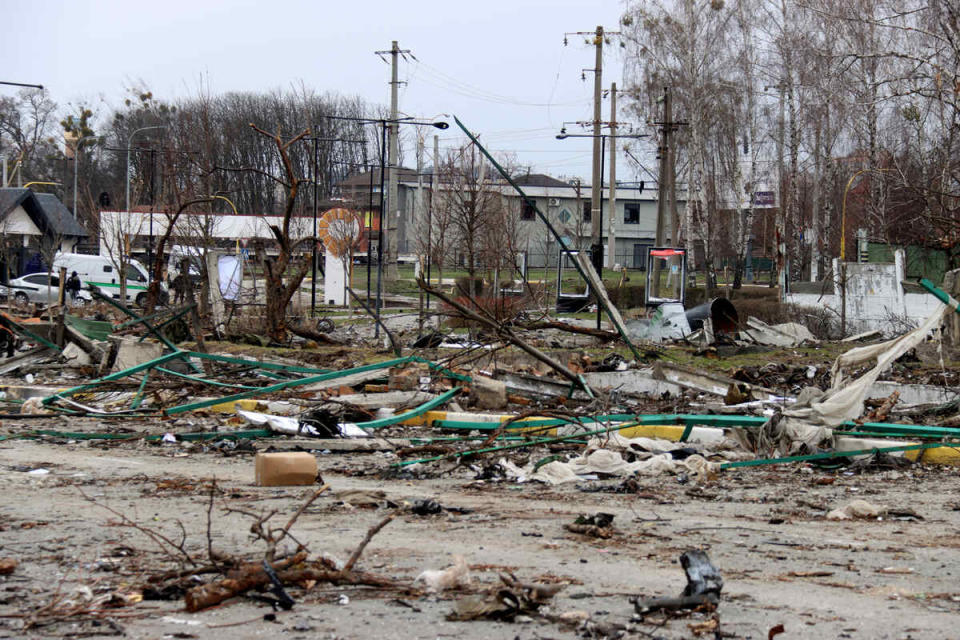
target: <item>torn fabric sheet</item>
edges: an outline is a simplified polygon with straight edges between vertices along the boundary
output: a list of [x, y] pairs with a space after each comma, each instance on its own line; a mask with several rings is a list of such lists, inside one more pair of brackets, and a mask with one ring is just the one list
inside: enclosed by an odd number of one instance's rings
[[695, 454], [683, 460], [676, 460], [668, 453], [662, 453], [640, 461], [628, 462], [617, 452], [604, 449], [599, 449], [572, 459], [568, 462], [554, 461], [545, 464], [534, 470], [535, 463], [531, 463], [522, 469], [502, 458], [498, 463], [507, 472], [507, 476], [518, 481], [538, 481], [546, 484], [555, 485], [583, 480], [583, 476], [598, 474], [610, 476], [652, 475], [688, 473], [702, 481], [714, 476], [719, 469], [719, 465], [708, 461], [702, 456]]
[[[301, 424], [297, 418], [284, 416], [279, 416], [237, 409], [237, 414], [251, 424], [258, 426], [267, 426], [275, 432], [287, 435], [305, 435], [315, 437], [321, 437], [321, 433], [314, 427], [306, 424]], [[369, 437], [368, 433], [354, 424], [348, 423], [342, 423], [337, 425], [341, 436], [346, 437]]]

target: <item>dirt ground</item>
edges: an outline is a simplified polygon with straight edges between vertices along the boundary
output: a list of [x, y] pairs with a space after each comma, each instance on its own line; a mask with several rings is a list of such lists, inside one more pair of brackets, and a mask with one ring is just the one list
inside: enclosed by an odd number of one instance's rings
[[[343, 563], [371, 526], [393, 511], [398, 515], [368, 545], [357, 567], [395, 580], [396, 590], [317, 584], [311, 589], [289, 588], [295, 607], [274, 613], [268, 605], [243, 597], [195, 614], [185, 612], [182, 600], [148, 600], [114, 608], [101, 604], [95, 616], [74, 613], [92, 598], [139, 593], [148, 577], [179, 566], [140, 530], [122, 525], [120, 515], [183, 544], [189, 555], [206, 562], [210, 511], [210, 545], [218, 552], [260, 560], [265, 546], [249, 534], [252, 518], [226, 509], [261, 513], [276, 510], [282, 525], [317, 487], [254, 487], [252, 455], [227, 455], [198, 445], [8, 440], [0, 442], [0, 473], [6, 492], [0, 508], [0, 555], [20, 563], [11, 575], [0, 578], [0, 638], [82, 637], [171, 638], [554, 638], [605, 637], [612, 624], [626, 625], [625, 638], [689, 638], [714, 616], [708, 613], [635, 620], [631, 596], [679, 596], [686, 582], [677, 558], [688, 549], [705, 549], [724, 579], [717, 629], [702, 636], [763, 639], [780, 623], [786, 631], [778, 638], [959, 638], [960, 588], [953, 573], [960, 564], [960, 483], [953, 468], [918, 467], [858, 475], [797, 465], [725, 471], [713, 482], [698, 486], [669, 475], [642, 479], [629, 495], [595, 490], [620, 484], [618, 480], [601, 480], [557, 487], [474, 480], [475, 472], [461, 467], [435, 479], [379, 476], [395, 460], [390, 453], [317, 453], [322, 479], [332, 487], [301, 515], [292, 532], [314, 555], [325, 555]], [[514, 622], [446, 620], [457, 599], [495, 583], [505, 570], [526, 582], [568, 583], [548, 607], [551, 613], [586, 612], [592, 630], [525, 616]], [[421, 571], [451, 565], [459, 554], [471, 565], [470, 585], [433, 596], [412, 583]], [[917, 515], [862, 521], [827, 521], [825, 513], [856, 498]], [[591, 538], [564, 530], [579, 514], [613, 513], [615, 534], [611, 539]], [[380, 491], [396, 506], [360, 508], [340, 504], [337, 493], [358, 489]], [[433, 498], [448, 509], [437, 515], [415, 515], [403, 503], [422, 498]], [[99, 428], [95, 420], [75, 420], [72, 430]], [[210, 480], [220, 489], [210, 509]]]

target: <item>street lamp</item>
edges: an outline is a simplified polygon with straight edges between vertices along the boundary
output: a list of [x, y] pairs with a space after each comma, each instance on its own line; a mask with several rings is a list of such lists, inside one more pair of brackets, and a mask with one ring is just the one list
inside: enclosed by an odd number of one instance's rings
[[[139, 128], [133, 131], [128, 138], [126, 163], [125, 186], [125, 210], [128, 217], [130, 213], [130, 162], [132, 141], [136, 134], [143, 131], [168, 128], [164, 125], [153, 125]], [[150, 244], [148, 252], [148, 262], [151, 269], [153, 265], [153, 212], [154, 204], [151, 200], [150, 227]]]
[[85, 140], [90, 139], [101, 139], [104, 137], [91, 135], [89, 136], [83, 136], [74, 142], [74, 169], [73, 202], [73, 212], [74, 218], [76, 218], [77, 212], [77, 186], [78, 166], [79, 150]]
[[125, 183], [126, 187], [125, 211], [129, 214], [130, 210], [130, 163], [132, 142], [137, 133], [148, 130], [159, 129], [163, 129], [168, 128], [164, 125], [157, 125], [144, 127], [134, 130], [128, 138], [126, 164], [126, 179]]
[[[408, 124], [426, 126], [432, 126], [438, 129], [444, 130], [449, 128], [449, 124], [444, 121], [425, 122], [416, 121], [409, 117], [398, 119], [378, 119], [342, 116], [323, 116], [327, 119], [339, 120], [356, 122], [365, 125], [370, 124], [381, 125], [380, 192], [377, 267], [377, 286], [375, 312], [375, 339], [379, 338], [380, 322], [380, 312], [382, 305], [382, 288], [384, 212], [384, 180], [386, 168], [386, 134], [388, 125]], [[368, 264], [370, 258], [368, 249]]]
[[43, 85], [37, 84], [21, 83], [9, 81], [0, 81], [0, 84], [5, 85], [33, 88], [40, 90], [44, 89]]

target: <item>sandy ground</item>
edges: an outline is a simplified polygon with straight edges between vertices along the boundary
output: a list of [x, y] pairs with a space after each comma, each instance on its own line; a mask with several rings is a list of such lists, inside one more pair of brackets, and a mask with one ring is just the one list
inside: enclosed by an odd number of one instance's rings
[[[960, 558], [960, 484], [953, 469], [922, 468], [858, 475], [796, 466], [728, 471], [708, 485], [681, 484], [674, 476], [641, 479], [637, 494], [586, 492], [611, 480], [558, 487], [477, 481], [464, 469], [436, 479], [378, 479], [374, 472], [388, 467], [391, 454], [319, 454], [320, 474], [332, 488], [302, 515], [292, 531], [312, 552], [344, 561], [369, 528], [391, 511], [388, 507], [359, 509], [339, 504], [334, 493], [352, 489], [382, 490], [393, 503], [425, 497], [468, 511], [419, 516], [404, 510], [368, 546], [359, 568], [395, 579], [404, 589], [394, 591], [318, 584], [311, 590], [289, 589], [297, 604], [268, 622], [269, 606], [241, 597], [212, 610], [189, 615], [181, 601], [148, 601], [116, 609], [110, 621], [89, 622], [76, 617], [52, 623], [51, 603], [83, 602], [82, 586], [95, 595], [136, 590], [148, 576], [177, 566], [152, 541], [104, 507], [177, 540], [182, 522], [186, 551], [205, 560], [209, 479], [222, 490], [212, 510], [211, 541], [216, 550], [253, 559], [262, 558], [264, 543], [250, 539], [250, 517], [225, 511], [228, 507], [257, 513], [278, 510], [277, 523], [285, 522], [313, 489], [308, 487], [266, 488], [253, 486], [253, 457], [226, 455], [192, 446], [8, 440], [0, 443], [0, 475], [6, 492], [0, 508], [0, 557], [14, 557], [20, 564], [12, 575], [0, 579], [0, 638], [55, 637], [206, 638], [558, 638], [599, 637], [544, 620], [450, 622], [445, 618], [462, 592], [428, 595], [407, 589], [422, 570], [447, 567], [459, 553], [471, 564], [472, 591], [497, 582], [497, 571], [510, 570], [523, 581], [569, 582], [549, 607], [553, 613], [583, 611], [595, 621], [631, 625], [627, 637], [695, 637], [690, 626], [710, 619], [706, 613], [631, 622], [630, 596], [678, 596], [686, 582], [677, 557], [687, 549], [704, 548], [724, 577], [718, 637], [765, 638], [774, 625], [784, 624], [786, 638], [959, 638], [960, 589], [954, 572]], [[825, 512], [856, 498], [918, 514], [922, 520], [827, 521]], [[599, 511], [615, 514], [616, 536], [606, 540], [569, 533], [562, 525]], [[22, 629], [32, 619], [43, 625]], [[29, 474], [40, 467], [51, 473]]]

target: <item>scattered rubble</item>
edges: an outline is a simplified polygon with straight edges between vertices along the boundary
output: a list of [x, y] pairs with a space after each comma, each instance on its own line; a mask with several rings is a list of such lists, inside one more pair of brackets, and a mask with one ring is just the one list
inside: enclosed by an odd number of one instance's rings
[[[918, 328], [886, 342], [822, 343], [800, 325], [731, 322], [733, 306], [712, 301], [698, 318], [660, 314], [660, 344], [640, 343], [637, 325], [618, 321], [603, 335], [571, 330], [552, 320], [506, 322], [466, 309], [460, 312], [492, 333], [493, 340], [452, 342], [440, 331], [419, 342], [398, 330], [391, 357], [348, 336], [316, 349], [245, 348], [216, 340], [171, 341], [157, 321], [110, 302], [101, 308], [104, 320], [69, 321], [54, 309], [41, 322], [5, 315], [21, 346], [0, 364], [4, 383], [0, 462], [15, 497], [0, 517], [0, 530], [17, 535], [1, 545], [0, 629], [22, 634], [40, 627], [62, 635], [65, 623], [112, 629], [136, 624], [226, 626], [296, 610], [301, 630], [323, 624], [303, 612], [314, 606], [400, 608], [424, 626], [538, 622], [565, 637], [639, 633], [655, 627], [663, 637], [726, 633], [737, 624], [754, 625], [748, 635], [759, 634], [764, 581], [820, 580], [822, 589], [862, 588], [855, 558], [878, 552], [859, 539], [904, 540], [864, 569], [872, 575], [927, 580], [914, 590], [952, 614], [959, 610], [938, 577], [913, 568], [921, 561], [901, 534], [926, 528], [937, 482], [953, 491], [960, 425], [956, 385], [910, 382], [904, 357], [935, 336], [951, 310], [946, 304]], [[650, 586], [667, 579], [677, 552], [689, 583], [678, 598]], [[76, 573], [45, 583], [74, 533], [80, 542], [70, 555]], [[681, 317], [699, 333], [665, 334]], [[845, 628], [822, 611], [816, 623], [832, 630]], [[823, 554], [835, 564], [826, 569], [802, 565]], [[895, 508], [920, 490], [923, 507]], [[251, 615], [214, 622], [234, 609]], [[953, 506], [942, 517], [958, 526]], [[564, 335], [596, 344], [564, 343]], [[632, 568], [609, 576], [611, 566]], [[770, 572], [764, 565], [792, 564]]]

